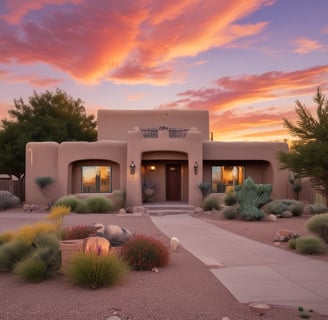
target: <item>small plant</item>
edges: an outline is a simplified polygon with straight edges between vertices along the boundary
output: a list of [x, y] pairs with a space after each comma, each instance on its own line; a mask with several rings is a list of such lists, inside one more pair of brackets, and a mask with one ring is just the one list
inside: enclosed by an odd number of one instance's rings
[[238, 208], [234, 207], [230, 206], [232, 207], [227, 207], [223, 209], [223, 215], [225, 219], [229, 219], [230, 220], [238, 218], [239, 215]]
[[204, 199], [203, 204], [203, 208], [205, 211], [218, 210], [220, 209], [220, 205], [219, 200], [215, 194], [210, 194]]
[[32, 249], [32, 246], [26, 242], [21, 240], [13, 240], [9, 242], [4, 244], [0, 247], [0, 271], [11, 271], [16, 263], [29, 254], [29, 253]]
[[295, 248], [298, 253], [308, 255], [321, 254], [323, 253], [325, 249], [324, 244], [319, 238], [312, 236], [304, 236], [297, 238], [295, 242]]
[[26, 258], [20, 261], [15, 265], [14, 272], [16, 274], [24, 280], [24, 281], [29, 282], [35, 283], [40, 282], [45, 278], [46, 270], [47, 268], [45, 262], [41, 260], [38, 260], [31, 256], [27, 256]]
[[125, 276], [129, 269], [126, 264], [117, 255], [113, 254], [99, 256], [95, 253], [90, 253], [86, 254], [82, 253], [77, 253], [72, 259], [71, 263], [66, 270], [66, 274], [74, 284], [93, 289], [110, 286], [115, 284]]
[[0, 247], [3, 244], [8, 242], [13, 239], [14, 235], [14, 232], [9, 231], [7, 232], [1, 233], [0, 236]]
[[210, 192], [211, 188], [211, 184], [209, 183], [200, 183], [198, 186], [201, 192], [204, 197], [208, 195]]
[[61, 230], [60, 237], [63, 240], [82, 239], [83, 239], [87, 238], [90, 234], [92, 234], [96, 233], [97, 230], [95, 226], [87, 225], [81, 225], [77, 226], [67, 227]]
[[87, 199], [86, 198], [87, 204], [87, 206], [91, 213], [103, 213], [111, 211], [113, 207], [112, 201], [102, 196], [94, 196], [96, 197], [91, 197]]
[[51, 208], [50, 213], [46, 216], [47, 220], [51, 221], [55, 226], [57, 231], [59, 231], [61, 228], [63, 224], [64, 216], [69, 214], [71, 212], [71, 208], [66, 206], [60, 206], [56, 205]]
[[297, 249], [296, 248], [296, 238], [292, 238], [294, 239], [290, 239], [288, 242], [288, 247], [293, 250]]
[[266, 207], [266, 212], [270, 214], [273, 214], [278, 216], [282, 216], [283, 212], [288, 211], [292, 212], [293, 216], [301, 216], [304, 210], [304, 204], [296, 200], [286, 199], [282, 199], [280, 200], [274, 200], [269, 203]]
[[56, 226], [52, 223], [39, 222], [32, 225], [26, 225], [19, 227], [15, 233], [15, 238], [19, 239], [28, 243], [31, 244], [36, 237], [40, 234], [56, 233], [58, 231], [57, 230]]
[[307, 230], [314, 233], [321, 238], [324, 242], [328, 244], [328, 213], [323, 213], [325, 214], [319, 214], [314, 216], [309, 219], [306, 225]]
[[111, 199], [113, 204], [113, 208], [117, 210], [118, 210], [125, 207], [126, 197], [126, 193], [123, 191], [119, 190], [115, 190], [112, 192]]
[[9, 192], [8, 191], [0, 190], [0, 211], [5, 210], [11, 208], [17, 207], [20, 203], [20, 199], [16, 196]]
[[307, 211], [311, 214], [315, 214], [328, 213], [328, 209], [326, 205], [322, 204], [311, 204], [307, 206]]
[[224, 199], [224, 204], [228, 206], [232, 206], [236, 204], [237, 202], [236, 195], [234, 191], [228, 191], [230, 192], [226, 192]]
[[135, 270], [151, 270], [157, 267], [163, 267], [167, 265], [169, 261], [169, 252], [168, 247], [163, 244], [160, 240], [140, 234], [141, 235], [135, 235], [132, 239], [121, 247], [120, 254], [123, 260], [127, 262], [130, 267]]
[[54, 206], [61, 206], [70, 207], [71, 209], [71, 211], [75, 212], [76, 208], [81, 200], [79, 200], [76, 196], [72, 195], [68, 195], [70, 196], [65, 196], [60, 198], [55, 202]]
[[[48, 198], [46, 193], [47, 188], [50, 184], [54, 182], [54, 180], [52, 177], [48, 176], [42, 176], [40, 177], [36, 177], [34, 181], [38, 186], [42, 194], [47, 198]], [[48, 206], [51, 207], [51, 201], [52, 200], [48, 199]]]

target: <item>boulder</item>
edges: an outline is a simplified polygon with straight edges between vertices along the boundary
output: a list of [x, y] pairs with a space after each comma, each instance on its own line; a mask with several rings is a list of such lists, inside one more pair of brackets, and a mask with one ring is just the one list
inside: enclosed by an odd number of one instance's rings
[[180, 244], [179, 240], [177, 239], [179, 238], [173, 237], [170, 240], [170, 247], [172, 251], [176, 251], [178, 248]]
[[127, 213], [125, 209], [123, 208], [119, 209], [119, 212], [118, 213], [122, 215]]
[[109, 241], [103, 237], [100, 237], [96, 236], [94, 237], [89, 237], [85, 238], [83, 242], [82, 249], [84, 253], [95, 253], [100, 256], [101, 255], [106, 255], [109, 253], [111, 245]]
[[273, 214], [269, 214], [267, 217], [267, 220], [272, 222], [276, 222], [278, 220], [277, 216]]
[[274, 237], [274, 241], [281, 242], [287, 242], [291, 239], [294, 239], [299, 237], [300, 236], [296, 231], [292, 230], [284, 229], [286, 230], [282, 230], [278, 231]]
[[291, 211], [287, 210], [282, 213], [282, 218], [289, 218], [293, 217], [293, 213]]
[[109, 225], [105, 226], [101, 224], [96, 224], [97, 231], [96, 234], [97, 236], [106, 238], [114, 248], [122, 245], [124, 244], [131, 239], [133, 235], [132, 234], [129, 230], [123, 227], [116, 225]]

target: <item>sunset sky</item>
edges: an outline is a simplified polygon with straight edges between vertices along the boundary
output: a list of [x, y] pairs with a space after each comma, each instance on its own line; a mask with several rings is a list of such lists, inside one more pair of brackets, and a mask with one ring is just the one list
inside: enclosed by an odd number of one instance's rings
[[312, 99], [318, 85], [328, 97], [328, 0], [59, 0], [0, 0], [0, 118], [7, 117], [14, 100], [21, 97], [27, 102], [34, 90], [39, 93], [60, 88], [76, 99], [81, 98], [88, 112], [96, 114], [97, 109], [155, 109], [162, 108], [207, 109], [210, 113], [210, 129], [214, 134], [214, 139], [222, 141], [280, 141], [289, 137], [282, 124], [282, 118], [295, 119], [295, 100], [298, 99], [309, 107], [315, 107]]

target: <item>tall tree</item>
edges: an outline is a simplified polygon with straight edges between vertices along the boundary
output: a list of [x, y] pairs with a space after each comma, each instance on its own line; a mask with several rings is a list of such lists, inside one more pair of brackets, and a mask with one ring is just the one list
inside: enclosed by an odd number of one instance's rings
[[313, 100], [317, 104], [316, 117], [310, 112], [304, 104], [297, 100], [295, 110], [299, 119], [295, 122], [283, 119], [285, 127], [289, 130], [290, 134], [298, 138], [298, 139], [292, 147], [290, 152], [278, 152], [278, 159], [280, 163], [280, 168], [285, 169], [287, 168], [294, 172], [297, 177], [309, 177], [314, 187], [321, 191], [326, 199], [328, 205], [328, 101], [322, 93], [319, 86]]
[[1, 149], [0, 158], [0, 173], [6, 173], [20, 178], [24, 175], [25, 169], [25, 147], [27, 142], [34, 141], [54, 141], [59, 142], [76, 140], [79, 141], [95, 141], [97, 136], [95, 115], [86, 115], [85, 107], [80, 99], [74, 99], [65, 92], [58, 88], [54, 93], [49, 91], [40, 94], [34, 91], [33, 95], [28, 98], [28, 103], [25, 103], [23, 99], [14, 100], [14, 106], [8, 112], [11, 119], [2, 119], [0, 125], [0, 145]]

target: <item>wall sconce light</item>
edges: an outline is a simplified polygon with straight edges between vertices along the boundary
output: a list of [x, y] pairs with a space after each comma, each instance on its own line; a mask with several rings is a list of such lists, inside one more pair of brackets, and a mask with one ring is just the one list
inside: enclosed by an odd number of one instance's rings
[[198, 173], [199, 166], [197, 161], [195, 161], [194, 166], [194, 174], [197, 175]]
[[134, 175], [135, 174], [136, 166], [134, 162], [135, 161], [131, 161], [130, 166], [130, 175]]
[[156, 170], [156, 166], [153, 164], [151, 165], [150, 166], [150, 171], [155, 171]]

